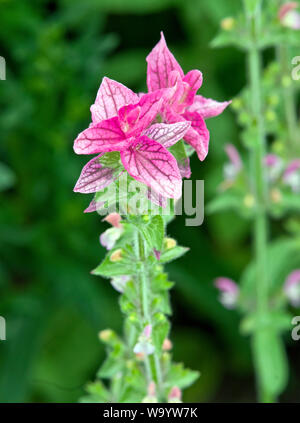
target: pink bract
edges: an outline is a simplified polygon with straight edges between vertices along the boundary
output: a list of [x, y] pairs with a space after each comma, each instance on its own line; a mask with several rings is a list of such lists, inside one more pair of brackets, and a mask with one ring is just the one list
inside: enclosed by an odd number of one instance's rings
[[191, 70], [185, 76], [181, 67], [167, 46], [163, 33], [161, 33], [161, 39], [151, 52], [147, 57], [147, 83], [149, 92], [155, 92], [156, 90], [169, 88], [167, 101], [164, 102], [161, 112], [161, 116], [164, 122], [173, 123], [183, 121], [191, 121], [191, 127], [184, 136], [184, 140], [193, 147], [196, 151], [200, 160], [204, 160], [208, 152], [209, 140], [209, 134], [204, 119], [216, 116], [222, 113], [225, 108], [231, 103], [227, 102], [220, 103], [211, 99], [207, 99], [199, 95], [196, 95], [197, 90], [202, 86], [202, 73], [198, 70]]
[[[152, 93], [142, 95], [140, 98], [127, 88], [115, 81], [104, 78], [97, 95], [95, 103], [91, 108], [93, 123], [77, 137], [74, 143], [74, 151], [78, 154], [92, 154], [119, 151], [121, 155], [121, 161], [125, 168], [132, 177], [153, 189], [156, 193], [168, 198], [179, 198], [181, 194], [181, 175], [176, 160], [166, 148], [171, 146], [184, 136], [190, 126], [190, 122], [177, 122], [172, 125], [160, 124], [151, 125], [161, 109], [164, 100], [168, 90], [159, 90]], [[113, 180], [113, 171], [102, 167], [97, 158], [91, 161], [85, 166], [75, 187], [75, 191], [86, 192], [96, 192], [98, 187], [103, 188]], [[127, 104], [132, 101], [136, 104]]]

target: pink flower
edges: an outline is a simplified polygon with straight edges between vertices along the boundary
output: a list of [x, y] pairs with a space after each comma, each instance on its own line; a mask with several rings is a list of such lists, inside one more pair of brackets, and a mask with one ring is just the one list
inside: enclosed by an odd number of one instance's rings
[[227, 163], [224, 168], [225, 178], [227, 180], [233, 181], [239, 173], [241, 170], [243, 166], [243, 164], [238, 151], [235, 147], [235, 146], [231, 144], [228, 144], [225, 146], [225, 150], [230, 161], [230, 163]]
[[119, 275], [121, 276], [116, 276], [111, 279], [111, 284], [114, 289], [119, 292], [122, 293], [124, 292], [127, 282], [131, 279], [131, 277], [126, 275]]
[[155, 350], [154, 346], [151, 339], [152, 327], [151, 325], [146, 325], [142, 333], [139, 337], [138, 342], [135, 346], [133, 350], [135, 354], [152, 355]]
[[113, 212], [106, 216], [103, 220], [109, 223], [113, 226], [117, 228], [121, 228], [122, 227], [121, 220], [122, 219], [119, 213]]
[[168, 395], [168, 403], [181, 403], [182, 394], [181, 390], [177, 387], [173, 387]]
[[196, 151], [200, 160], [204, 160], [208, 152], [209, 134], [204, 119], [216, 116], [222, 113], [225, 108], [231, 103], [229, 102], [220, 103], [211, 99], [207, 99], [199, 95], [196, 95], [197, 90], [202, 86], [202, 73], [198, 70], [191, 70], [185, 76], [179, 64], [168, 48], [163, 33], [161, 33], [161, 39], [151, 52], [147, 57], [147, 83], [149, 92], [155, 92], [161, 89], [172, 88], [167, 91], [167, 101], [164, 102], [160, 113], [163, 121], [170, 123], [185, 121], [191, 121], [191, 127], [184, 136], [184, 140], [193, 147]]
[[284, 289], [284, 291], [290, 302], [294, 307], [299, 307], [300, 305], [300, 269], [297, 269], [290, 273], [285, 282]]
[[283, 26], [296, 30], [300, 30], [300, 13], [295, 10], [299, 7], [297, 6], [299, 6], [297, 2], [288, 2], [284, 4], [283, 4], [280, 9], [278, 15], [280, 21]]
[[300, 192], [300, 171], [299, 173], [300, 165], [300, 159], [295, 159], [289, 163], [284, 173], [283, 177], [283, 181], [285, 184], [290, 186], [293, 191], [297, 193]]
[[228, 308], [229, 309], [233, 309], [236, 305], [239, 293], [239, 289], [237, 285], [233, 280], [224, 277], [220, 277], [215, 280], [215, 284], [216, 288], [220, 291], [220, 301], [224, 307]]
[[274, 181], [279, 178], [282, 172], [283, 168], [283, 162], [281, 158], [274, 154], [269, 154], [265, 156], [264, 163], [266, 167], [267, 171], [267, 176], [270, 181]]
[[113, 227], [108, 229], [100, 235], [100, 241], [101, 245], [105, 247], [107, 250], [111, 250], [115, 245], [117, 241], [121, 236], [123, 232], [123, 226], [120, 222], [121, 220], [121, 216], [117, 213], [113, 212], [115, 213], [111, 213], [102, 220], [106, 221], [112, 225]]
[[151, 126], [161, 108], [166, 94], [166, 90], [159, 90], [139, 97], [123, 85], [104, 77], [97, 95], [95, 104], [91, 106], [92, 118], [92, 125], [77, 136], [74, 145], [74, 151], [78, 154], [101, 154], [94, 158], [84, 167], [74, 190], [83, 193], [96, 192], [110, 184], [120, 174], [120, 170], [110, 169], [103, 167], [100, 160], [103, 153], [119, 151], [121, 161], [124, 167], [133, 178], [153, 189], [156, 193], [168, 198], [173, 198], [177, 199], [181, 197], [182, 182], [180, 172], [176, 160], [167, 149], [181, 139], [190, 126], [190, 122], [177, 122], [172, 125], [158, 124]]
[[124, 228], [120, 228], [112, 227], [103, 232], [100, 236], [100, 244], [108, 250], [111, 250], [115, 245], [118, 240], [122, 234]]

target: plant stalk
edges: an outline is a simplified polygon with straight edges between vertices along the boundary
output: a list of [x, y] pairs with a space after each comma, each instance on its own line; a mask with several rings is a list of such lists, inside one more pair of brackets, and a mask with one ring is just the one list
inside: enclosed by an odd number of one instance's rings
[[[248, 53], [248, 60], [252, 116], [257, 129], [257, 137], [251, 152], [251, 159], [253, 179], [253, 187], [255, 199], [254, 236], [254, 245], [256, 265], [256, 288], [257, 312], [262, 320], [268, 313], [268, 267], [267, 258], [268, 236], [268, 225], [266, 208], [267, 200], [267, 180], [265, 175], [264, 158], [266, 154], [266, 138], [264, 125], [263, 110], [261, 91], [261, 80], [262, 76], [261, 67], [261, 57], [258, 42], [260, 32], [261, 20], [261, 6], [259, 3], [254, 14], [247, 14], [248, 29], [251, 39], [251, 44]], [[258, 389], [260, 402], [273, 402], [274, 398], [270, 394], [265, 392], [264, 388], [261, 384], [261, 376], [257, 374]]]
[[[142, 233], [137, 233], [138, 250], [140, 265], [140, 278], [142, 303], [142, 307], [144, 320], [144, 325], [149, 324], [153, 327], [152, 322], [151, 314], [149, 310], [149, 301], [151, 298], [151, 294], [149, 291], [149, 285], [147, 267], [146, 263], [147, 259], [145, 252], [145, 242], [141, 234]], [[145, 359], [146, 372], [148, 376], [148, 382], [155, 381], [157, 382], [157, 386], [158, 396], [161, 395], [162, 389], [162, 383], [163, 383], [161, 367], [160, 358], [156, 350], [153, 354], [156, 377], [154, 377], [152, 370], [150, 359], [146, 354]]]

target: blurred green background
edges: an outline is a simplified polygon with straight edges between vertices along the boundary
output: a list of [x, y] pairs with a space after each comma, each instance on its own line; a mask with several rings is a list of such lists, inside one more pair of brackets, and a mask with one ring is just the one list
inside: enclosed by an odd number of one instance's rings
[[[103, 75], [121, 82], [137, 92], [145, 90], [146, 68], [145, 57], [159, 39], [159, 32], [163, 30], [169, 46], [185, 70], [199, 68], [204, 75], [203, 95], [222, 100], [233, 98], [245, 84], [245, 56], [234, 49], [212, 50], [209, 44], [218, 30], [221, 19], [236, 13], [242, 4], [236, 0], [35, 0], [27, 1], [1, 0], [0, 53], [7, 61], [7, 80], [0, 82], [0, 148], [1, 160], [9, 169], [1, 169], [0, 250], [0, 314], [7, 319], [7, 341], [0, 341], [0, 402], [74, 402], [83, 394], [84, 384], [93, 378], [104, 356], [104, 348], [97, 339], [98, 331], [109, 326], [120, 332], [122, 320], [117, 300], [118, 296], [107, 281], [88, 274], [100, 261], [105, 252], [99, 243], [99, 235], [106, 227], [97, 214], [82, 214], [92, 197], [71, 191], [87, 158], [74, 155], [72, 148], [73, 140], [90, 122], [89, 107], [93, 102]], [[177, 286], [172, 290], [174, 359], [202, 372], [199, 381], [185, 393], [184, 401], [255, 401], [255, 385], [248, 339], [240, 336], [238, 313], [225, 310], [218, 302], [212, 279], [223, 274], [236, 279], [251, 257], [249, 226], [234, 214], [207, 216], [202, 227], [185, 227], [185, 217], [178, 217], [169, 227], [169, 233], [183, 245], [191, 247], [191, 252], [167, 268]], [[204, 164], [192, 158], [193, 179], [205, 179], [206, 202], [213, 197], [222, 178], [222, 168], [225, 158], [223, 146], [229, 142], [239, 145], [238, 129], [232, 111], [228, 110], [220, 117], [207, 122], [211, 133], [211, 150]], [[295, 342], [288, 347], [292, 368], [289, 388], [281, 400], [288, 401], [297, 400], [297, 379], [299, 346]]]

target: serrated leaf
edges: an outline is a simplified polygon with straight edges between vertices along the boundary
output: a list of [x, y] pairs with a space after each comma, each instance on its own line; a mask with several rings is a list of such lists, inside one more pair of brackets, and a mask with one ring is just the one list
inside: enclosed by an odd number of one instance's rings
[[189, 369], [184, 368], [183, 364], [181, 363], [177, 363], [179, 364], [172, 364], [169, 371], [167, 375], [166, 385], [169, 387], [177, 386], [181, 389], [187, 388], [187, 387], [191, 385], [197, 380], [200, 375], [201, 374], [197, 371], [193, 371]]
[[161, 251], [163, 242], [164, 234], [164, 222], [161, 216], [159, 215], [155, 215], [148, 224], [139, 224], [138, 228], [142, 234], [148, 245], [150, 249], [151, 249], [155, 248], [156, 250]]
[[106, 278], [110, 278], [116, 276], [126, 275], [130, 275], [134, 274], [135, 270], [135, 264], [133, 260], [132, 262], [132, 257], [124, 251], [123, 251], [121, 260], [112, 262], [110, 258], [116, 249], [110, 251], [100, 265], [93, 270], [92, 274], [97, 276], [101, 276]]

